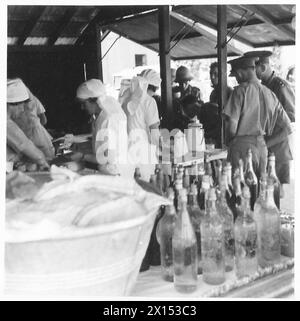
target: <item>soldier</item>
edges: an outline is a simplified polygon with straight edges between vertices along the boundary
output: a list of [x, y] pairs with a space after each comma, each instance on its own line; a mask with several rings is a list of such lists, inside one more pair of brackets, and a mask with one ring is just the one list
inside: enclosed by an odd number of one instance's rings
[[[233, 91], [224, 109], [223, 114], [225, 119], [226, 141], [229, 148], [228, 153], [228, 160], [231, 161], [233, 168], [238, 168], [238, 163], [240, 158], [245, 159], [249, 147], [252, 151], [253, 159], [253, 168], [259, 178], [261, 173], [266, 171], [267, 155], [267, 147], [265, 142], [264, 135], [271, 136], [273, 132], [278, 116], [282, 110], [282, 106], [273, 92], [266, 87], [260, 84], [256, 76], [255, 67], [255, 58], [240, 57], [229, 62], [232, 68], [230, 76], [234, 76], [239, 84]], [[287, 128], [280, 128], [273, 139], [273, 142], [288, 136]]]
[[252, 51], [244, 54], [245, 57], [257, 57], [258, 59], [256, 66], [256, 72], [258, 79], [260, 79], [262, 84], [266, 86], [274, 92], [286, 112], [292, 123], [295, 122], [295, 94], [290, 84], [285, 80], [276, 75], [275, 72], [271, 69], [269, 56], [273, 55], [271, 51]]
[[201, 92], [199, 88], [190, 85], [189, 83], [193, 78], [193, 77], [189, 69], [184, 66], [180, 66], [176, 71], [176, 75], [175, 82], [179, 83], [178, 84], [178, 87], [173, 87], [173, 92], [179, 92], [180, 94], [180, 99], [183, 99], [186, 95], [191, 95], [196, 97], [199, 103], [203, 103], [201, 99]]
[[[269, 58], [273, 53], [269, 51], [252, 51], [244, 54], [245, 57], [256, 57], [259, 59], [256, 64], [256, 73], [258, 78], [261, 79], [263, 85], [264, 85], [274, 92], [288, 116], [291, 122], [295, 122], [295, 97], [294, 92], [289, 83], [285, 80], [275, 75], [275, 72], [271, 68]], [[281, 185], [290, 183], [290, 170], [289, 161], [293, 159], [288, 137], [276, 144], [270, 145], [269, 142], [272, 141], [272, 136], [267, 139], [267, 144], [269, 151], [274, 153], [276, 158], [276, 173], [279, 179]], [[285, 119], [281, 125], [284, 125], [291, 130], [289, 122]], [[283, 198], [283, 187], [282, 185], [281, 195]], [[280, 126], [279, 124], [276, 128]]]

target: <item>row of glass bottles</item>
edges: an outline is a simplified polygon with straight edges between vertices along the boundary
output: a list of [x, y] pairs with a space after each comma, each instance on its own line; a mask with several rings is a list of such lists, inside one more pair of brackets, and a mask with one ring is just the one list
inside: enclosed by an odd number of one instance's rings
[[[237, 221], [233, 225], [233, 216], [227, 204], [225, 196], [226, 192], [226, 185], [225, 174], [220, 177], [220, 196], [218, 200], [214, 188], [209, 188], [206, 193], [205, 201], [205, 210], [202, 212], [196, 201], [195, 184], [189, 194], [189, 201], [187, 206], [186, 190], [180, 188], [178, 192], [179, 196], [177, 216], [175, 206], [168, 206], [164, 215], [157, 228], [157, 236], [161, 249], [161, 261], [164, 280], [172, 281], [174, 276], [175, 287], [178, 291], [187, 292], [194, 291], [197, 286], [197, 273], [203, 273], [203, 280], [210, 284], [219, 284], [225, 282], [225, 271], [233, 270], [235, 258], [236, 272], [238, 278], [256, 273], [258, 262], [262, 267], [275, 262], [280, 256], [280, 227], [279, 214], [273, 200], [273, 187], [270, 180], [265, 195], [263, 186], [255, 209], [259, 207], [261, 215], [256, 209], [259, 220], [254, 221], [250, 205], [251, 194], [247, 185], [243, 188]], [[174, 191], [170, 188], [168, 192], [170, 201], [174, 200]], [[203, 176], [204, 182], [208, 179]]]

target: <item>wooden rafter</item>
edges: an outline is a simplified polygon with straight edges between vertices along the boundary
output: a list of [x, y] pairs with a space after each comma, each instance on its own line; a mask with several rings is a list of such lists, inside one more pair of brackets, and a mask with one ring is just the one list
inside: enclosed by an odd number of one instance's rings
[[95, 22], [98, 21], [99, 17], [101, 13], [101, 9], [97, 8], [93, 11], [91, 20], [87, 22], [82, 31], [80, 35], [76, 41], [75, 44], [76, 46], [81, 45], [84, 40], [86, 37], [89, 31], [91, 31], [92, 27], [93, 27]]
[[48, 41], [48, 45], [54, 45], [56, 41], [59, 37], [63, 31], [68, 25], [78, 9], [74, 8], [76, 7], [72, 7], [67, 9], [62, 18], [59, 25], [53, 34], [49, 37]]
[[35, 8], [34, 12], [30, 19], [26, 25], [24, 29], [24, 31], [21, 37], [19, 37], [17, 44], [18, 45], [23, 45], [27, 37], [30, 36], [31, 32], [34, 30], [35, 26], [40, 18], [43, 14], [46, 9], [46, 7], [44, 6], [37, 6], [39, 7]]
[[287, 29], [284, 25], [280, 24], [277, 23], [275, 19], [274, 19], [264, 10], [260, 7], [259, 9], [256, 5], [239, 5], [243, 8], [248, 11], [255, 13], [256, 17], [264, 22], [272, 25], [287, 36], [293, 39], [295, 38], [295, 33], [292, 31]]
[[[203, 36], [198, 32], [192, 31], [191, 31], [183, 38], [185, 39], [189, 39], [199, 37]], [[159, 43], [159, 39], [157, 38], [152, 38], [154, 39], [149, 39], [141, 41], [140, 40], [140, 44], [144, 45], [151, 44]], [[180, 33], [174, 40], [173, 37], [171, 37], [171, 41], [175, 41], [180, 37]]]
[[[186, 23], [191, 26], [192, 26], [193, 29], [198, 32], [205, 37], [210, 40], [216, 43], [217, 45], [217, 35], [210, 32], [206, 30], [197, 24], [198, 23], [193, 24], [193, 23], [190, 19], [183, 16], [182, 15], [172, 11], [170, 14], [173, 17], [181, 21], [182, 22]], [[242, 54], [242, 53], [239, 49], [235, 47], [230, 44], [227, 45], [229, 50]]]

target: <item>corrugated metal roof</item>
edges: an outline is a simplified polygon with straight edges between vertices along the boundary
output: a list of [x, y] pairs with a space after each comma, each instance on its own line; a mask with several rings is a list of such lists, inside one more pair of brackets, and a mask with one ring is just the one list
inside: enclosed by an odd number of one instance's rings
[[[236, 39], [243, 42], [248, 45], [255, 47], [265, 47], [269, 45], [279, 44], [282, 45], [290, 45], [295, 44], [295, 29], [291, 23], [295, 13], [294, 9], [295, 5], [227, 5], [227, 17], [228, 31], [235, 32], [242, 25], [235, 38]], [[191, 19], [216, 30], [217, 28], [217, 5], [200, 5], [198, 6], [177, 6], [172, 9]]]
[[[8, 45], [75, 45], [92, 21], [98, 21], [100, 25], [153, 50], [158, 51], [159, 44], [157, 7], [149, 6], [8, 6]], [[228, 32], [229, 36], [236, 32], [234, 39], [252, 47], [264, 47], [276, 44], [282, 45], [295, 44], [295, 30], [291, 23], [295, 14], [294, 5], [227, 5], [227, 12]], [[170, 17], [171, 39], [171, 47], [175, 44], [170, 53], [173, 59], [182, 59], [212, 57], [217, 55], [216, 42], [216, 36], [202, 29], [208, 27], [215, 32], [217, 28], [217, 5], [194, 5], [192, 6], [172, 6], [174, 15]], [[228, 47], [228, 56], [240, 53], [232, 40]], [[192, 22], [186, 24], [185, 19]], [[178, 13], [184, 20], [180, 19]]]

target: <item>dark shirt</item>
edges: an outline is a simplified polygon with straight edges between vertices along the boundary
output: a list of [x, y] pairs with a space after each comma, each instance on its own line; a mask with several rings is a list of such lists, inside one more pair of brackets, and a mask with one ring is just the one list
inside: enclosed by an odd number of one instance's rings
[[196, 97], [198, 101], [198, 102], [203, 103], [203, 101], [201, 99], [201, 92], [199, 88], [189, 85], [188, 85], [186, 89], [184, 91], [179, 89], [181, 88], [179, 87], [178, 86], [173, 88], [173, 92], [180, 92], [181, 95], [180, 98], [181, 99], [188, 95], [191, 95]]
[[[218, 104], [218, 93], [217, 89], [214, 88], [211, 93], [210, 95], [209, 102]], [[233, 89], [232, 88], [228, 86], [226, 90], [227, 96], [227, 100], [228, 100], [230, 96], [233, 91]]]

